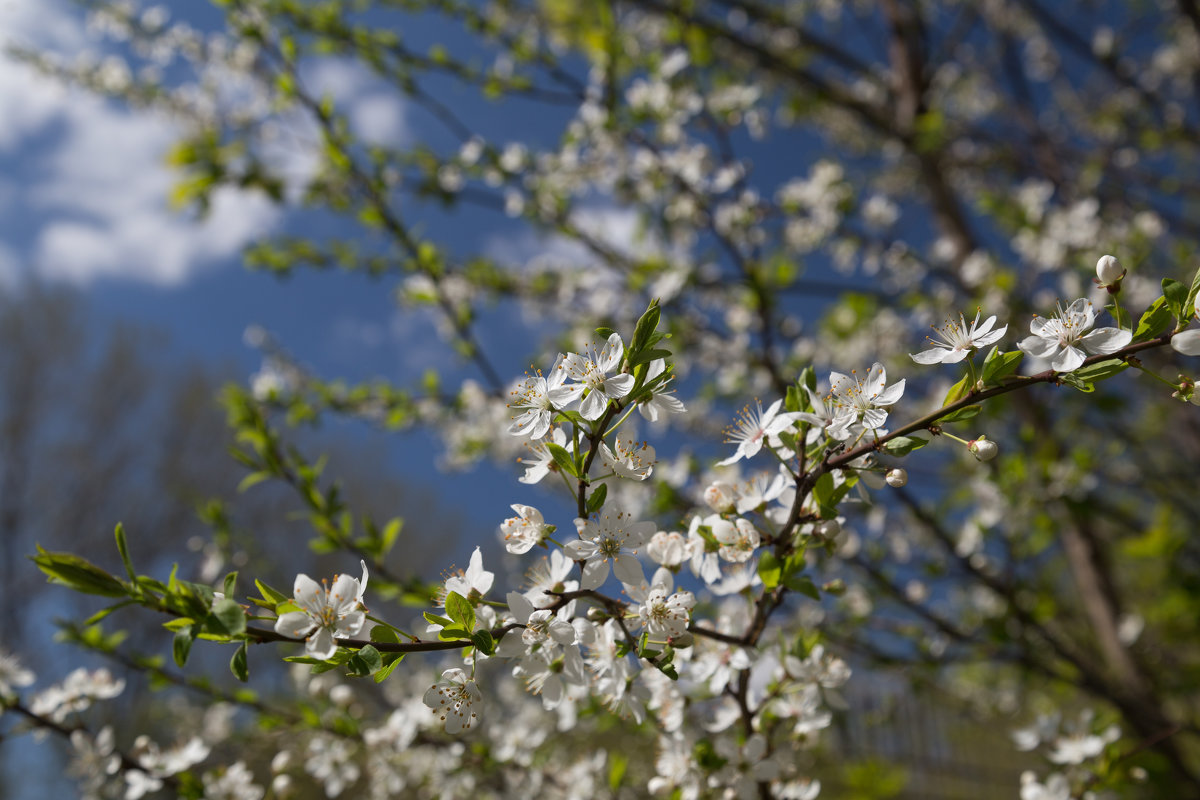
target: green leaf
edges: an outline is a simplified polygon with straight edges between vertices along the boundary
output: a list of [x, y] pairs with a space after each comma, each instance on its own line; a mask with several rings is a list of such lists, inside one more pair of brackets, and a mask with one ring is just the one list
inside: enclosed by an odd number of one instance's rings
[[661, 311], [657, 300], [653, 300], [637, 322], [630, 348], [633, 353], [638, 353], [647, 346], [649, 337], [656, 329], [660, 320]]
[[235, 677], [242, 682], [246, 682], [248, 678], [247, 644], [244, 640], [231, 659], [230, 664], [230, 668]]
[[205, 619], [205, 627], [208, 631], [225, 636], [234, 636], [244, 633], [246, 628], [246, 616], [244, 611], [236, 601], [227, 597], [217, 600], [213, 605], [211, 614]]
[[760, 557], [757, 572], [761, 579], [766, 590], [772, 590], [781, 583], [783, 565], [777, 557], [770, 551], [764, 551]]
[[485, 629], [481, 629], [472, 634], [471, 639], [475, 644], [476, 648], [486, 655], [492, 655], [494, 651], [495, 645], [491, 632]]
[[1200, 294], [1200, 270], [1199, 268], [1193, 277], [1185, 302], [1184, 307], [1185, 311], [1190, 310], [1195, 312], [1195, 301], [1198, 294]]
[[794, 413], [809, 409], [804, 409], [805, 398], [796, 385], [788, 385], [787, 392], [785, 398], [785, 411]]
[[586, 508], [588, 514], [594, 513], [602, 507], [606, 499], [607, 492], [607, 488], [606, 484], [599, 484], [587, 499]]
[[1159, 296], [1147, 309], [1140, 318], [1132, 339], [1134, 343], [1148, 340], [1162, 334], [1169, 325], [1172, 318], [1171, 310], [1166, 306], [1166, 296]]
[[384, 658], [386, 664], [382, 668], [375, 672], [373, 678], [376, 683], [382, 683], [391, 674], [404, 658], [406, 654], [402, 653], [389, 653]]
[[612, 752], [608, 755], [610, 764], [608, 775], [608, 784], [611, 791], [616, 793], [620, 786], [627, 769], [628, 761], [628, 757], [620, 753]]
[[450, 592], [446, 599], [445, 606], [447, 614], [451, 620], [460, 624], [468, 633], [474, 629], [475, 619], [475, 611], [471, 604], [463, 597], [455, 592]]
[[1077, 369], [1071, 374], [1085, 382], [1094, 383], [1114, 376], [1127, 369], [1129, 365], [1121, 359], [1110, 359]]
[[831, 498], [834, 490], [834, 479], [832, 473], [826, 472], [819, 477], [814, 486], [813, 491], [813, 496], [818, 504], [827, 504]]
[[938, 424], [963, 421], [970, 419], [980, 414], [982, 410], [982, 406], [978, 405], [970, 405], [957, 410], [946, 415], [938, 420]]
[[236, 571], [232, 571], [225, 576], [223, 583], [223, 594], [228, 598], [232, 598], [235, 594], [236, 583], [238, 572]]
[[943, 401], [943, 406], [949, 405], [966, 396], [969, 392], [971, 387], [969, 376], [965, 376], [950, 388]]
[[272, 605], [277, 605], [280, 603], [287, 602], [290, 598], [274, 589], [256, 578], [255, 585], [261, 593], [262, 598]]
[[820, 600], [821, 596], [820, 592], [811, 579], [811, 578], [805, 575], [798, 575], [787, 578], [785, 585], [788, 589], [801, 593], [815, 600]]
[[129, 554], [125, 532], [122, 524], [118, 523], [115, 528], [115, 538], [119, 553], [130, 581], [136, 583], [138, 579]]
[[453, 624], [453, 620], [446, 617], [433, 614], [429, 612], [423, 612], [423, 616], [428, 623], [445, 627]]
[[30, 558], [49, 578], [49, 582], [64, 585], [82, 593], [113, 597], [128, 596], [128, 589], [124, 584], [104, 570], [77, 556], [67, 553], [53, 553], [42, 550], [39, 546], [39, 554]]
[[199, 626], [195, 624], [191, 625], [176, 631], [173, 638], [173, 658], [177, 666], [181, 667], [185, 666], [192, 645], [199, 632]]
[[883, 450], [892, 455], [902, 456], [927, 445], [930, 441], [928, 438], [916, 436], [901, 436], [886, 442], [883, 446]]
[[265, 470], [250, 473], [243, 478], [238, 485], [236, 490], [240, 493], [246, 491], [255, 485], [272, 477], [272, 472]]
[[1093, 392], [1095, 388], [1094, 385], [1080, 378], [1075, 373], [1063, 373], [1058, 376], [1058, 381], [1063, 384], [1071, 386], [1082, 392], [1089, 393]]
[[1187, 299], [1189, 295], [1189, 288], [1180, 282], [1169, 278], [1163, 278], [1162, 286], [1166, 303], [1172, 314], [1181, 326], [1191, 319], [1192, 314], [1187, 305]]
[[606, 340], [615, 332], [613, 329], [606, 327], [599, 327], [595, 329], [596, 333], [601, 339]]
[[354, 674], [364, 676], [373, 674], [384, 666], [381, 654], [376, 648], [370, 645], [366, 645], [355, 653], [347, 663]]
[[561, 471], [573, 477], [579, 477], [573, 460], [569, 452], [563, 447], [552, 442], [546, 442], [545, 445], [550, 453], [555, 463]]
[[1001, 352], [998, 347], [994, 346], [985, 359], [982, 371], [982, 379], [985, 385], [1001, 385], [1003, 379], [1015, 372], [1024, 357], [1024, 353], [1020, 350], [1005, 352]]
[[671, 351], [663, 349], [648, 349], [638, 353], [628, 361], [631, 368], [641, 364], [648, 363], [656, 359], [666, 359], [672, 355]]

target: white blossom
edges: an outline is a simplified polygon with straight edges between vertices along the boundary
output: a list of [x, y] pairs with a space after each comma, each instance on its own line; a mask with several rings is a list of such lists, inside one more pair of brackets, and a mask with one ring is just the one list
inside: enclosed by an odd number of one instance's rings
[[1058, 372], [1070, 372], [1080, 367], [1088, 356], [1113, 353], [1130, 343], [1132, 336], [1130, 332], [1111, 327], [1092, 330], [1097, 315], [1091, 302], [1085, 298], [1075, 300], [1065, 311], [1060, 304], [1053, 318], [1034, 317], [1030, 326], [1032, 335], [1020, 341], [1017, 346], [1032, 358], [1049, 359], [1051, 368]]

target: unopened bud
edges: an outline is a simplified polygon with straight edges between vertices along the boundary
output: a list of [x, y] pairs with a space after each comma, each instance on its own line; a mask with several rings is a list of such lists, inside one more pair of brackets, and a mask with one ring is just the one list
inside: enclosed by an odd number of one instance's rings
[[968, 443], [968, 447], [970, 451], [978, 461], [989, 461], [995, 458], [998, 453], [998, 446], [994, 441], [990, 440], [984, 435], [980, 435], [977, 439], [973, 440]]
[[821, 588], [823, 592], [837, 596], [844, 595], [848, 587], [843, 579], [838, 578], [825, 583]]
[[816, 524], [815, 533], [823, 539], [831, 540], [837, 537], [841, 530], [841, 523], [836, 519], [829, 519]]
[[672, 646], [679, 649], [684, 649], [690, 647], [694, 644], [694, 635], [686, 631], [678, 635], [669, 637], [668, 643]]
[[1098, 261], [1096, 267], [1096, 275], [1101, 285], [1105, 287], [1113, 287], [1118, 290], [1120, 282], [1126, 274], [1126, 270], [1122, 267], [1117, 259], [1111, 255], [1104, 255]]
[[716, 482], [707, 487], [704, 493], [704, 500], [711, 509], [719, 513], [725, 513], [733, 511], [735, 507], [737, 496], [735, 488], [729, 484], [722, 482]]
[[888, 485], [894, 488], [899, 488], [905, 486], [908, 481], [908, 475], [906, 470], [902, 468], [892, 468], [886, 474], [885, 479]]

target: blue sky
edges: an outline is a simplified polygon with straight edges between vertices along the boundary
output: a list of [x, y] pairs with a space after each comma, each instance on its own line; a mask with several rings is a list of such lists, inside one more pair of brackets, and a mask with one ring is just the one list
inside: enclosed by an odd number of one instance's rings
[[[242, 248], [261, 237], [318, 224], [327, 230], [339, 223], [307, 211], [277, 207], [254, 193], [221, 190], [206, 219], [169, 207], [168, 196], [176, 178], [163, 159], [181, 130], [162, 116], [127, 108], [47, 78], [5, 54], [0, 54], [0, 288], [31, 278], [70, 286], [82, 293], [98, 331], [116, 319], [139, 324], [165, 338], [174, 356], [234, 365], [247, 378], [259, 367], [259, 356], [242, 342], [246, 326], [257, 323], [272, 333], [285, 348], [322, 376], [357, 381], [381, 376], [404, 386], [430, 367], [455, 361], [438, 338], [430, 312], [396, 309], [396, 279], [373, 280], [362, 276], [302, 270], [283, 280], [242, 267]], [[397, 145], [425, 139], [453, 151], [458, 145], [424, 110], [406, 104], [363, 68], [329, 59], [308, 72], [309, 88], [331, 94], [360, 136]], [[389, 437], [393, 464], [400, 473], [427, 484], [474, 525], [473, 539], [490, 540], [512, 501], [541, 502], [548, 493], [516, 483], [518, 465], [481, 465], [470, 478], [475, 501], [465, 508], [451, 497], [461, 482], [437, 474], [438, 445], [421, 433]], [[116, 47], [88, 29], [82, 8], [63, 0], [0, 0], [0, 41], [76, 58], [102, 59]], [[452, 243], [459, 253], [486, 252], [520, 262], [546, 250], [579, 259], [574, 246], [516, 232], [504, 215], [465, 209], [453, 215], [405, 210], [434, 240]], [[568, 116], [570, 109], [542, 110], [539, 116], [510, 104], [499, 107], [468, 98], [458, 88], [442, 87], [467, 120], [502, 141], [539, 133], [556, 139], [563, 123], [545, 116]], [[489, 338], [490, 355], [504, 376], [519, 376], [527, 367], [537, 336], [522, 337], [522, 326], [501, 322], [502, 342]], [[598, 207], [593, 224], [619, 240], [634, 237], [633, 215]], [[171, 3], [170, 10], [205, 28], [218, 21], [208, 3]], [[282, 154], [289, 172], [299, 180], [314, 166], [298, 147]], [[428, 33], [453, 46], [455, 33], [439, 28]], [[301, 142], [312, 133], [301, 126], [285, 134]], [[474, 543], [464, 543], [454, 561], [464, 564]], [[469, 364], [450, 377], [474, 375]], [[494, 323], [508, 312], [501, 308], [490, 313]], [[405, 36], [422, 33], [406, 27]]]

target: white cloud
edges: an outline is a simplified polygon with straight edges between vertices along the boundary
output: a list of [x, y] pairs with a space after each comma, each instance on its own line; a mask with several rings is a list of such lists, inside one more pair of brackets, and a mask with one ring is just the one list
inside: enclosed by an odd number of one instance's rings
[[411, 132], [407, 123], [405, 106], [388, 85], [362, 64], [345, 59], [330, 59], [326, 58], [306, 66], [301, 73], [306, 89], [316, 95], [332, 97], [336, 107], [347, 116], [353, 133], [369, 143], [394, 147], [401, 147], [411, 142]]
[[[35, 184], [20, 188], [27, 207], [10, 211], [5, 220], [35, 212], [34, 230], [18, 232], [33, 240], [30, 253], [0, 253], [0, 279], [17, 263], [31, 264], [40, 275], [83, 285], [102, 277], [119, 277], [166, 285], [182, 284], [199, 271], [225, 262], [248, 242], [275, 227], [282, 213], [261, 195], [229, 189], [217, 192], [209, 216], [200, 223], [167, 206], [171, 186], [179, 177], [164, 164], [165, 153], [180, 131], [165, 118], [144, 112], [132, 112], [44, 77], [7, 55], [0, 57], [0, 155], [19, 156], [23, 163], [34, 165]], [[32, 47], [79, 53], [89, 45], [81, 15], [60, 3], [38, 0], [0, 1], [0, 39]]]

